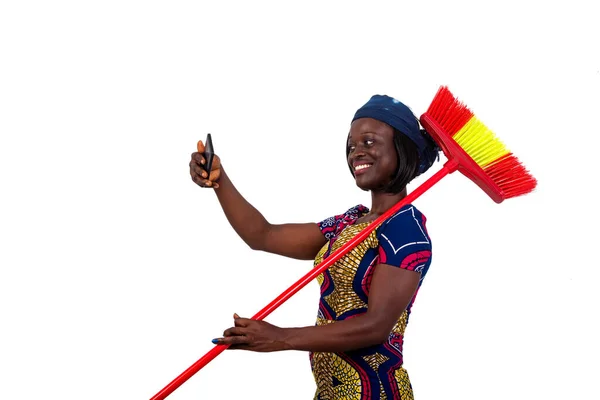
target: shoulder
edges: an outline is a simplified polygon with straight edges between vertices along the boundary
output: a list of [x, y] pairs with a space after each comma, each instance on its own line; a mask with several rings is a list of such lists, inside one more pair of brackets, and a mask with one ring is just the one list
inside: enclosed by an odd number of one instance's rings
[[377, 235], [380, 242], [387, 242], [391, 247], [395, 248], [409, 246], [416, 246], [420, 248], [431, 247], [431, 241], [426, 226], [427, 219], [424, 214], [411, 204], [409, 204], [401, 209], [381, 224], [377, 231]]
[[426, 235], [425, 227], [427, 219], [424, 214], [413, 205], [410, 204], [405, 206], [382, 223], [379, 230], [394, 230], [401, 229], [403, 230], [411, 228], [422, 228]]
[[407, 205], [385, 221], [379, 228], [377, 232], [377, 236], [379, 241], [379, 250], [380, 262], [401, 268], [420, 272], [424, 278], [431, 262], [432, 250], [432, 244], [426, 228], [426, 218], [417, 208], [411, 205]]
[[320, 229], [327, 239], [330, 239], [336, 235], [339, 231], [341, 229], [347, 225], [351, 224], [357, 219], [369, 212], [368, 208], [361, 204], [360, 204], [350, 208], [343, 213], [329, 217], [318, 223]]

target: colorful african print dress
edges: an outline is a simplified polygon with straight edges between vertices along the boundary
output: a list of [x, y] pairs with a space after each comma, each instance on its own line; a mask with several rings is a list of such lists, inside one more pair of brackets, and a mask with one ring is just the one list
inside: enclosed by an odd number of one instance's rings
[[[367, 311], [370, 283], [376, 264], [383, 263], [420, 273], [419, 288], [431, 262], [431, 242], [425, 226], [426, 219], [413, 205], [407, 205], [386, 221], [354, 249], [317, 278], [321, 287], [321, 294], [316, 325], [323, 325], [357, 316]], [[413, 392], [407, 372], [403, 367], [402, 349], [405, 330], [417, 292], [395, 325], [387, 340], [382, 344], [342, 353], [310, 352], [310, 360], [317, 387], [315, 400], [370, 400], [374, 399], [399, 400], [413, 399]], [[366, 227], [368, 223], [355, 224], [356, 220], [368, 212], [366, 207], [359, 205], [349, 209], [346, 213], [329, 218], [318, 224], [328, 241], [315, 258], [315, 266]]]

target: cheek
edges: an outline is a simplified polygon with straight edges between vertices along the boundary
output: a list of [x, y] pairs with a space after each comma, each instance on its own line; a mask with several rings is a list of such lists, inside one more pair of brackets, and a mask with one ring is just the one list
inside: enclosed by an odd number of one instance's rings
[[354, 171], [352, 165], [350, 163], [348, 157], [347, 160], [347, 165], [350, 170], [351, 173], [354, 177]]
[[397, 170], [398, 166], [398, 161], [397, 156], [395, 153], [389, 154], [388, 152], [385, 157], [385, 164], [386, 170], [389, 174], [394, 175]]

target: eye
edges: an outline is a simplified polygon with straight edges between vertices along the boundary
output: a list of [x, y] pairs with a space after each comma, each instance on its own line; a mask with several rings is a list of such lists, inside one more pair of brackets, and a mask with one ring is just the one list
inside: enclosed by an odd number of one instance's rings
[[348, 152], [350, 152], [350, 153], [354, 151], [356, 147], [357, 146], [352, 145], [348, 145]]
[[370, 139], [366, 139], [364, 142], [365, 145], [367, 146], [371, 146], [374, 142], [374, 140]]

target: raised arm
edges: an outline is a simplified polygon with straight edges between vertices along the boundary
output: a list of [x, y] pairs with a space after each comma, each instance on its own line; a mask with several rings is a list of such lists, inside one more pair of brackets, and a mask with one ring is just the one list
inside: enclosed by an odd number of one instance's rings
[[198, 152], [193, 153], [190, 163], [190, 173], [193, 181], [201, 187], [213, 187], [226, 217], [233, 228], [246, 244], [253, 249], [272, 253], [296, 259], [309, 260], [313, 259], [321, 247], [327, 242], [316, 223], [271, 224], [260, 212], [241, 195], [223, 168], [219, 157], [215, 156], [209, 177], [204, 167], [205, 161], [203, 156], [204, 146], [200, 141], [198, 147]]

